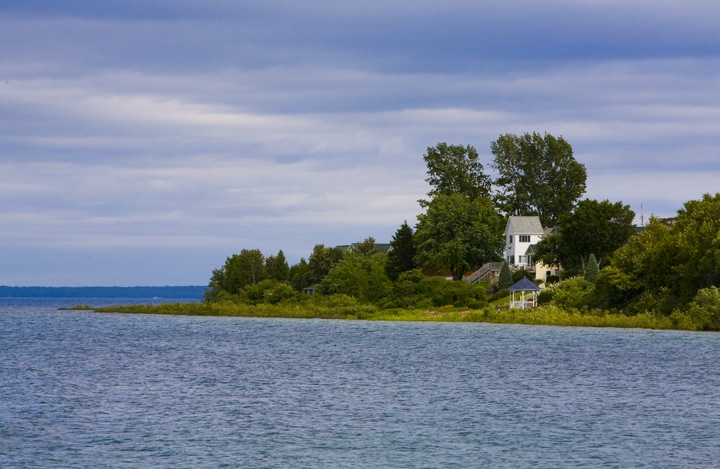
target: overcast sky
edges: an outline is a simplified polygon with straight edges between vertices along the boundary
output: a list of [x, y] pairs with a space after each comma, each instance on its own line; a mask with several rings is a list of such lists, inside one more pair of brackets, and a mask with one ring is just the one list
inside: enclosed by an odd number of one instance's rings
[[333, 0], [106, 0], [4, 0], [0, 12], [0, 285], [204, 285], [229, 254], [256, 247], [268, 256], [282, 249], [291, 263], [308, 256], [315, 244], [341, 245], [371, 237], [387, 243], [404, 220], [414, 226], [427, 187], [423, 153], [439, 142], [476, 146], [490, 173], [490, 143], [503, 133], [546, 132], [566, 138], [589, 173], [586, 197], [629, 203], [638, 214], [672, 216], [685, 201], [720, 191], [720, 3], [716, 0], [425, 0], [355, 1]]

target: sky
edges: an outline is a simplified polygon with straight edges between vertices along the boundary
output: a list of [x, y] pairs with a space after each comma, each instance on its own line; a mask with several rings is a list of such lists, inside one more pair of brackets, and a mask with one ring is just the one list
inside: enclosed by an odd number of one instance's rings
[[330, 0], [162, 0], [4, 0], [0, 12], [0, 285], [82, 286], [203, 285], [227, 257], [244, 249], [259, 249], [267, 256], [282, 250], [291, 264], [309, 256], [315, 244], [344, 245], [371, 237], [387, 243], [405, 220], [413, 227], [421, 210], [417, 202], [429, 191], [423, 154], [439, 142], [475, 146], [488, 173], [492, 174], [490, 144], [504, 133], [546, 132], [566, 139], [589, 174], [585, 197], [629, 204], [641, 218], [672, 216], [687, 201], [720, 191], [720, 6], [716, 0], [424, 0], [346, 1]]

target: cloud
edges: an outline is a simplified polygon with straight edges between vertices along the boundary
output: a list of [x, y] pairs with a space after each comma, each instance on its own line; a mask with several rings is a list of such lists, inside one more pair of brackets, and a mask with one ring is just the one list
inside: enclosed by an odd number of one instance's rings
[[[716, 190], [720, 119], [720, 46], [713, 19], [720, 13], [720, 3], [699, 0], [684, 3], [557, 0], [542, 3], [520, 0], [500, 2], [278, 2], [178, 1], [171, 4], [152, 0], [102, 4], [71, 2], [9, 2], [0, 12], [0, 94], [0, 206], [2, 258], [15, 260], [0, 269], [0, 283], [16, 282], [61, 284], [64, 277], [53, 270], [79, 256], [86, 260], [70, 277], [74, 283], [103, 284], [168, 283], [195, 283], [231, 254], [247, 247], [270, 253], [283, 249], [291, 262], [307, 256], [315, 243], [346, 244], [372, 236], [386, 242], [405, 219], [412, 225], [426, 191], [423, 152], [440, 141], [475, 146], [489, 171], [490, 143], [502, 133], [547, 132], [565, 137], [573, 146], [576, 158], [588, 167], [588, 197], [623, 201], [669, 217], [685, 201]], [[129, 266], [147, 261], [149, 271], [136, 281]], [[173, 254], [191, 259], [181, 269]], [[124, 265], [115, 272], [103, 262]]]

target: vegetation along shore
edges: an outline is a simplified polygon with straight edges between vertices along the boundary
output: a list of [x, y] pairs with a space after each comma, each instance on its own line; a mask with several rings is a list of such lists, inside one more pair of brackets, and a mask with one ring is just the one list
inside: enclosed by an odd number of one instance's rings
[[[245, 249], [228, 257], [224, 265], [213, 271], [203, 303], [119, 306], [93, 309], [102, 312], [331, 319], [477, 322], [719, 331], [720, 322], [720, 194], [704, 194], [700, 200], [688, 201], [671, 220], [650, 216], [648, 224], [634, 225], [636, 214], [620, 201], [582, 199], [587, 179], [585, 167], [574, 159], [571, 146], [561, 137], [536, 134], [502, 135], [490, 145], [495, 179], [486, 174], [474, 147], [439, 143], [424, 154], [430, 189], [414, 228], [404, 221], [388, 245], [377, 244], [371, 236], [359, 243], [333, 247], [317, 244], [308, 258], [289, 266], [282, 251], [266, 257], [259, 249]], [[511, 290], [525, 277], [542, 287], [531, 303], [510, 301]]]

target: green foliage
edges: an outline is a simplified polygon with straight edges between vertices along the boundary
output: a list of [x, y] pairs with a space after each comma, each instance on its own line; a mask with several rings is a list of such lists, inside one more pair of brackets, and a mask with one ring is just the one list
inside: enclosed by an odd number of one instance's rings
[[499, 274], [499, 278], [496, 287], [499, 289], [507, 289], [515, 283], [513, 278], [513, 274], [507, 261], [503, 261], [503, 263]]
[[320, 283], [334, 265], [335, 265], [343, 258], [343, 251], [338, 248], [328, 248], [321, 244], [314, 245], [313, 251], [309, 257], [308, 263], [309, 285]]
[[288, 277], [289, 275], [290, 283], [296, 291], [302, 291], [306, 288], [312, 286], [312, 281], [308, 263], [304, 258], [301, 258], [298, 264], [296, 264], [290, 267]]
[[478, 154], [475, 148], [471, 146], [452, 145], [442, 142], [435, 147], [428, 147], [424, 159], [427, 165], [428, 183], [434, 188], [427, 194], [432, 198], [442, 195], [460, 194], [466, 196], [471, 200], [481, 197], [489, 197], [491, 184], [490, 177], [483, 172], [484, 168], [480, 162]]
[[367, 237], [364, 241], [353, 246], [352, 252], [359, 255], [364, 256], [370, 257], [378, 252], [375, 239], [372, 237]]
[[549, 286], [541, 292], [539, 299], [540, 304], [546, 304], [550, 299], [554, 305], [565, 308], [577, 308], [575, 309], [586, 308], [592, 304], [593, 284], [581, 277], [575, 277]]
[[654, 302], [659, 303], [652, 307], [668, 315], [674, 309], [681, 310], [695, 298], [699, 290], [720, 285], [720, 193], [713, 196], [705, 194], [701, 200], [687, 202], [672, 224], [653, 218], [643, 232], [633, 237], [613, 255], [610, 266], [601, 271], [596, 281], [597, 293], [601, 306], [607, 307], [624, 308], [630, 313], [647, 308]]
[[432, 307], [439, 307], [449, 305], [478, 308], [487, 304], [484, 286], [472, 284], [465, 282], [454, 282], [439, 278], [425, 278], [418, 269], [401, 274], [394, 286], [391, 297], [385, 305], [389, 307], [419, 308]]
[[526, 278], [536, 283], [535, 280], [535, 272], [530, 270], [522, 269], [517, 269], [512, 272], [512, 282], [511, 286], [522, 279], [522, 278]]
[[209, 298], [216, 298], [223, 292], [231, 294], [238, 294], [246, 285], [253, 285], [263, 280], [266, 276], [265, 260], [263, 254], [257, 249], [251, 250], [243, 249], [240, 253], [228, 257], [223, 267], [213, 271], [206, 296]]
[[388, 254], [386, 268], [386, 272], [388, 276], [392, 281], [396, 281], [402, 273], [415, 269], [416, 267], [414, 260], [416, 253], [412, 228], [405, 221], [396, 232], [391, 242], [391, 248]]
[[284, 254], [282, 250], [280, 250], [276, 256], [268, 256], [265, 261], [266, 270], [268, 278], [281, 282], [285, 282], [290, 280], [289, 273], [290, 270]]
[[488, 298], [488, 301], [492, 303], [502, 298], [506, 298], [506, 297], [510, 296], [510, 291], [506, 288], [501, 288], [496, 292]]
[[590, 254], [587, 265], [585, 273], [585, 280], [594, 283], [599, 273], [599, 268], [597, 260], [594, 254]]
[[361, 253], [352, 252], [345, 255], [343, 259], [331, 269], [319, 285], [319, 293], [326, 295], [335, 294], [342, 294], [355, 297], [364, 302], [376, 302], [389, 295], [392, 285], [385, 272], [385, 266], [387, 258], [385, 254], [377, 253], [371, 256]]
[[426, 213], [419, 215], [415, 236], [417, 241], [416, 262], [420, 267], [441, 270], [450, 269], [455, 280], [460, 280], [466, 270], [497, 258], [504, 245], [502, 220], [493, 207], [489, 199], [482, 197], [471, 200], [465, 195], [454, 194], [450, 195], [438, 195], [428, 204]]
[[602, 264], [604, 259], [626, 243], [635, 232], [633, 222], [635, 214], [628, 205], [624, 205], [620, 202], [612, 203], [606, 200], [600, 201], [586, 199], [579, 202], [573, 211], [561, 215], [555, 232], [547, 236], [536, 245], [535, 258], [547, 265], [561, 266], [565, 269], [584, 272], [587, 266], [589, 253], [595, 253], [597, 264]]
[[241, 292], [241, 297], [251, 304], [267, 303], [272, 304], [276, 304], [285, 301], [297, 300], [299, 297], [299, 293], [289, 285], [275, 280], [266, 279], [255, 285], [247, 285]]
[[547, 133], [543, 136], [535, 132], [519, 136], [511, 134], [502, 135], [490, 146], [495, 159], [492, 166], [500, 176], [494, 181], [496, 188], [496, 202], [501, 212], [507, 215], [539, 215], [543, 226], [555, 226], [561, 214], [570, 212], [576, 202], [585, 192], [587, 175], [585, 166], [577, 162], [573, 156], [572, 146], [561, 137], [556, 138]]
[[705, 330], [720, 331], [720, 290], [715, 287], [708, 287], [698, 291], [688, 308], [687, 313], [698, 330]]

